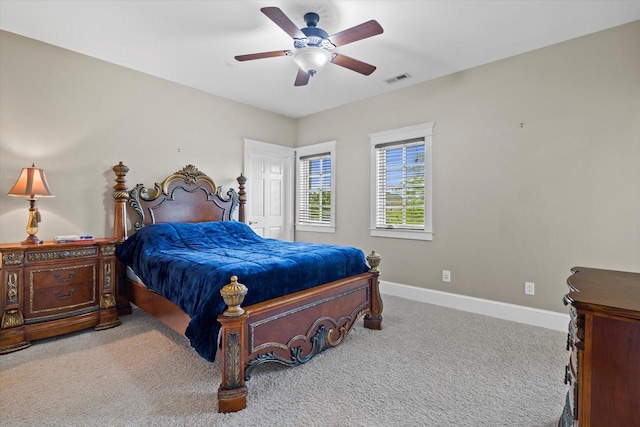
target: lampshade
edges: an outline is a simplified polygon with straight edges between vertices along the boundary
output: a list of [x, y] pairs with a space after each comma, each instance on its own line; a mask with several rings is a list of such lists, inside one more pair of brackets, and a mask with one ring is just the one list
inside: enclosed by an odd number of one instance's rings
[[51, 193], [46, 178], [44, 170], [35, 167], [35, 164], [32, 164], [32, 167], [22, 169], [20, 176], [8, 194], [14, 196], [28, 197], [32, 198], [36, 196], [41, 197], [54, 197]]
[[294, 60], [301, 69], [311, 75], [315, 74], [322, 69], [325, 65], [331, 61], [332, 57], [331, 53], [324, 48], [311, 46], [298, 49], [293, 53]]

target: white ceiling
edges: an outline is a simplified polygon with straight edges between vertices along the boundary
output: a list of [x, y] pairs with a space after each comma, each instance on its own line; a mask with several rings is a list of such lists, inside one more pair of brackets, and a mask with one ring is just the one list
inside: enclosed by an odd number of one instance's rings
[[[554, 0], [378, 1], [291, 1], [197, 0], [185, 1], [121, 0], [117, 1], [43, 0], [0, 0], [0, 29], [12, 32], [257, 107], [296, 118], [501, 59], [640, 19], [640, 0], [614, 0], [604, 1]], [[320, 15], [319, 27], [331, 34], [375, 18], [385, 30], [383, 34], [337, 48], [337, 52], [377, 66], [377, 70], [368, 77], [331, 63], [302, 87], [293, 87], [297, 70], [292, 57], [279, 57], [243, 62], [235, 62], [234, 55], [293, 48], [292, 38], [259, 11], [264, 6], [277, 6], [297, 25], [304, 27], [303, 14], [312, 10]], [[412, 77], [389, 85], [385, 80], [404, 73]]]

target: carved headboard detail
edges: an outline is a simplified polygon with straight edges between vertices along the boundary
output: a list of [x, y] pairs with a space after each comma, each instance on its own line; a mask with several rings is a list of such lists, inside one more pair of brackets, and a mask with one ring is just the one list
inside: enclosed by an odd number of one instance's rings
[[222, 187], [217, 187], [212, 179], [192, 165], [188, 165], [164, 179], [161, 183], [157, 183], [151, 188], [146, 187], [142, 184], [138, 184], [131, 191], [127, 191], [125, 178], [128, 168], [121, 162], [112, 168], [117, 176], [114, 188], [114, 196], [116, 207], [116, 214], [114, 220], [114, 239], [123, 240], [127, 238], [126, 203], [130, 205], [138, 215], [134, 223], [135, 231], [149, 224], [168, 222], [196, 222], [234, 220], [245, 221], [244, 206], [246, 202], [246, 193], [244, 189], [246, 178], [242, 175], [237, 178], [239, 185], [239, 191], [230, 188], [224, 196]]

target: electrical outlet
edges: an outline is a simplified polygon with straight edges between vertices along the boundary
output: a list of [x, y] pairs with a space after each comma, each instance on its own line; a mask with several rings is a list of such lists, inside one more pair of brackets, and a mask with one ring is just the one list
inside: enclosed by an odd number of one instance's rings
[[452, 282], [451, 281], [451, 272], [447, 270], [442, 270], [442, 281], [448, 283]]
[[525, 294], [528, 295], [535, 295], [535, 283], [533, 282], [525, 282]]

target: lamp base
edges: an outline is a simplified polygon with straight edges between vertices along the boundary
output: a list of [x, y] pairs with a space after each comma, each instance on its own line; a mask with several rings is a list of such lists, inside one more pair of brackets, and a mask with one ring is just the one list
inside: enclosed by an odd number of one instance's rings
[[43, 242], [37, 236], [38, 228], [38, 224], [40, 221], [40, 215], [36, 206], [36, 199], [32, 196], [29, 200], [30, 204], [28, 221], [25, 229], [28, 237], [20, 243], [24, 245], [37, 244], [42, 244]]
[[29, 235], [25, 240], [21, 242], [22, 245], [41, 244], [44, 242], [35, 235]]

